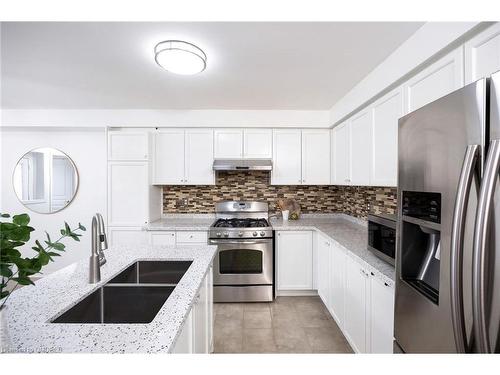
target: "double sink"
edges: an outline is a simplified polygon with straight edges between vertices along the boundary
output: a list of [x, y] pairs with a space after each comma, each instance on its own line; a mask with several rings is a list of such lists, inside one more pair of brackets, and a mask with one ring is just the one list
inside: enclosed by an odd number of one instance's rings
[[51, 323], [66, 323], [95, 324], [110, 323], [131, 324], [150, 323], [154, 318], [192, 263], [192, 261], [137, 261], [122, 271], [115, 277], [83, 299], [70, 309], [51, 321]]

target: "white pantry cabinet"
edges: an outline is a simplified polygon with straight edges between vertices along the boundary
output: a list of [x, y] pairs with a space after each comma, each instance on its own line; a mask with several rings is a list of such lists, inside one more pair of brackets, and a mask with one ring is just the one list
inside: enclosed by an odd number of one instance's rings
[[331, 289], [330, 266], [330, 261], [332, 246], [330, 240], [317, 232], [317, 265], [316, 270], [318, 274], [317, 277], [317, 286], [318, 294], [322, 300], [326, 307], [330, 306], [331, 302]]
[[370, 353], [393, 353], [393, 337], [394, 315], [394, 283], [383, 279], [372, 272], [370, 278], [370, 309], [369, 313], [370, 325]]
[[346, 122], [339, 125], [332, 129], [332, 183], [336, 185], [350, 185], [349, 154], [349, 124]]
[[330, 162], [331, 158], [330, 151], [330, 130], [302, 130], [302, 184], [311, 185], [326, 185], [330, 183]]
[[273, 169], [271, 175], [271, 184], [276, 185], [300, 185], [302, 182], [301, 147], [301, 131], [294, 129], [275, 129], [273, 132]]
[[146, 245], [148, 241], [147, 240], [146, 232], [139, 227], [108, 227], [108, 238], [110, 246], [117, 246], [121, 245], [130, 246], [136, 246]]
[[149, 154], [149, 133], [145, 131], [108, 130], [108, 160], [117, 161], [139, 161], [148, 160]]
[[209, 129], [175, 129], [171, 130], [163, 130], [159, 131], [154, 134], [153, 148], [153, 184], [158, 185], [209, 185], [215, 183], [213, 168], [213, 130]]
[[272, 158], [272, 129], [244, 129], [243, 138], [243, 157], [251, 159], [259, 159], [263, 158], [270, 159]]
[[330, 269], [331, 291], [330, 293], [331, 299], [329, 309], [334, 319], [342, 330], [344, 329], [345, 287], [346, 252], [342, 247], [332, 243], [332, 249], [330, 257]]
[[403, 104], [402, 90], [399, 88], [384, 96], [372, 105], [373, 114], [372, 131], [372, 140], [371, 171], [370, 184], [374, 186], [397, 186], [398, 145], [398, 119], [402, 116]]
[[362, 185], [366, 186], [370, 185], [370, 165], [372, 149], [372, 111], [367, 109], [355, 116], [349, 123], [349, 168], [349, 185]]
[[481, 78], [487, 77], [492, 74], [500, 70], [500, 23], [496, 23], [494, 24], [465, 43], [465, 83], [468, 84], [473, 82]]
[[214, 140], [215, 158], [243, 158], [243, 129], [233, 128], [235, 129], [215, 129], [214, 134]]
[[278, 291], [283, 290], [312, 290], [313, 286], [313, 246], [312, 231], [277, 231], [277, 287]]
[[464, 82], [464, 61], [463, 48], [459, 47], [418, 73], [406, 82], [403, 86], [405, 98], [405, 112], [409, 113], [437, 99], [442, 97], [463, 86]]

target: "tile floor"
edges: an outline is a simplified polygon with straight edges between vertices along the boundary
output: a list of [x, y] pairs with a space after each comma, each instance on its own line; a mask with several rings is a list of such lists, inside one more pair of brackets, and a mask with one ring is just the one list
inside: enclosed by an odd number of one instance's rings
[[345, 338], [319, 297], [278, 297], [273, 303], [218, 303], [214, 305], [215, 316], [214, 339], [214, 353], [353, 353]]

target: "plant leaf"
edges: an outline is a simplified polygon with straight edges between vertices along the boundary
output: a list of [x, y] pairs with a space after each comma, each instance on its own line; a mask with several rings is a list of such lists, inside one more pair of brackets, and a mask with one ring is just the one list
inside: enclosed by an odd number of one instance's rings
[[12, 218], [13, 223], [20, 226], [28, 226], [26, 225], [30, 222], [30, 218], [28, 214], [21, 214], [17, 215], [14, 215]]
[[86, 228], [80, 223], [79, 222], [78, 227], [79, 229], [83, 231], [86, 231]]
[[65, 228], [65, 230], [67, 234], [71, 233], [71, 229], [67, 222], [64, 222]]
[[1, 215], [0, 213], [0, 217], [4, 218], [8, 218], [11, 216], [9, 214], [3, 213]]
[[54, 249], [61, 251], [65, 251], [65, 245], [63, 243], [57, 242], [52, 244], [51, 244]]

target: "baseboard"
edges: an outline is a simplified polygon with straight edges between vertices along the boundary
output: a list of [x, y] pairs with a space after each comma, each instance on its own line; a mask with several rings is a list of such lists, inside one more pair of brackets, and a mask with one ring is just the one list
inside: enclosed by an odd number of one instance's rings
[[318, 294], [316, 290], [279, 290], [275, 292], [277, 296], [317, 296]]

